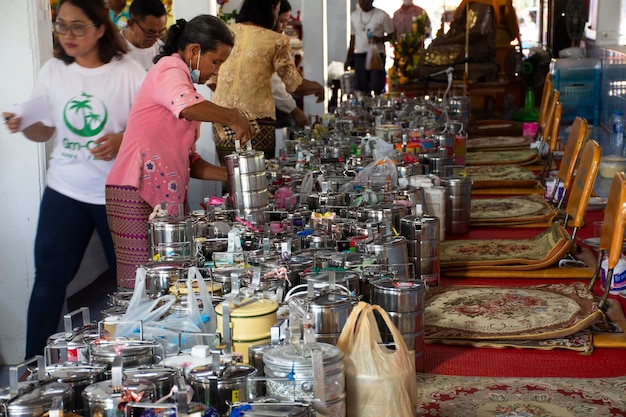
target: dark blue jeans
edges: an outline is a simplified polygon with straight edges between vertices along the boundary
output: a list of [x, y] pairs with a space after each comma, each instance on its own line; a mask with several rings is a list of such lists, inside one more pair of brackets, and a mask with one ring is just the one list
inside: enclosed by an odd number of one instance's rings
[[67, 287], [75, 276], [94, 230], [97, 230], [103, 246], [109, 267], [114, 275], [115, 269], [115, 256], [104, 205], [95, 205], [80, 202], [65, 196], [47, 187], [41, 201], [34, 253], [35, 259], [35, 279], [28, 308], [26, 344], [26, 359], [42, 354], [48, 337], [56, 332], [65, 300]]
[[[375, 95], [378, 95], [385, 92], [386, 76], [386, 70], [368, 70], [365, 68], [366, 54], [362, 54], [355, 54], [355, 90], [360, 91], [368, 95], [373, 91]], [[384, 65], [386, 59], [385, 54], [379, 54]]]

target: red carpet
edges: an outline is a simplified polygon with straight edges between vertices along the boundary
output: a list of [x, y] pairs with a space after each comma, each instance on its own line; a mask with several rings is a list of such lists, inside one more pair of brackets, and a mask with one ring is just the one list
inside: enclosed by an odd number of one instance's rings
[[417, 416], [446, 417], [466, 417], [470, 416], [483, 417], [555, 417], [626, 416], [626, 404], [624, 400], [624, 390], [625, 378], [610, 379], [606, 378], [583, 379], [551, 378], [500, 378], [452, 377], [418, 374], [418, 401]]
[[[626, 349], [619, 349], [596, 347], [589, 356], [574, 351], [564, 350], [534, 350], [506, 348], [502, 349], [465, 347], [428, 344], [425, 348], [425, 372], [434, 374], [478, 376], [519, 377], [560, 377], [591, 378], [623, 376], [626, 371]], [[571, 282], [571, 280], [529, 279], [503, 279], [447, 278], [443, 277], [440, 285], [488, 285], [521, 286], [553, 283]], [[603, 211], [590, 211], [586, 217], [586, 226], [579, 230], [578, 239], [593, 237], [593, 221], [603, 219]], [[503, 229], [474, 229], [468, 234], [457, 238], [490, 238], [502, 236]], [[520, 237], [537, 232], [536, 229], [518, 229], [514, 231], [507, 229], [506, 233], [509, 238], [512, 232], [519, 233]], [[626, 299], [619, 297], [611, 297], [620, 301], [622, 308], [626, 312]]]

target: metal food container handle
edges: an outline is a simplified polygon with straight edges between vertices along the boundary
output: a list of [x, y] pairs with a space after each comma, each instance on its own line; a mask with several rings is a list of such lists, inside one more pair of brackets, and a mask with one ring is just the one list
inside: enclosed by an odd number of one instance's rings
[[188, 335], [206, 337], [210, 337], [218, 341], [214, 346], [210, 344], [211, 349], [214, 349], [217, 345], [221, 345], [222, 335], [219, 333], [191, 332], [182, 330], [178, 332], [178, 354], [182, 353], [182, 349], [183, 335], [188, 334]]
[[72, 325], [73, 317], [79, 313], [82, 313], [82, 325], [79, 327], [82, 327], [89, 323], [90, 323], [90, 312], [88, 307], [82, 307], [75, 310], [63, 316], [64, 320], [64, 329], [66, 338], [70, 338], [73, 334], [73, 329]]
[[39, 381], [45, 380], [45, 368], [44, 357], [41, 355], [37, 355], [17, 365], [9, 367], [10, 394], [13, 395], [17, 394], [19, 390], [19, 378], [18, 374], [21, 369], [33, 363], [36, 363], [39, 370], [42, 370], [42, 372], [37, 372], [37, 377]]

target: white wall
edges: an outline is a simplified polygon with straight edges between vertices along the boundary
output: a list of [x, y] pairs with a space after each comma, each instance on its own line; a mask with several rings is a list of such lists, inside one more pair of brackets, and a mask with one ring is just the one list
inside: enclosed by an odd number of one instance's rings
[[[0, 253], [0, 318], [0, 364], [14, 364], [22, 362], [25, 342], [26, 312], [34, 277], [34, 263], [33, 252], [40, 199], [45, 185], [46, 145], [29, 141], [21, 134], [10, 134], [3, 126], [0, 130], [0, 196], [2, 196], [3, 218], [0, 222], [0, 239], [2, 249]], [[0, 4], [0, 37], [5, 40], [0, 46], [0, 53], [3, 58], [3, 74], [0, 80], [0, 111], [9, 110], [12, 105], [28, 99], [41, 65], [52, 56], [52, 42], [49, 0], [3, 0]], [[92, 281], [108, 268], [102, 255], [100, 242], [96, 235], [92, 240], [77, 276], [68, 288], [68, 294], [72, 294]]]
[[[22, 360], [24, 351], [26, 310], [34, 273], [33, 249], [39, 202], [43, 188], [45, 167], [45, 146], [27, 140], [20, 134], [11, 135], [3, 125], [0, 129], [0, 193], [2, 204], [2, 220], [0, 224], [0, 240], [2, 249], [0, 255], [0, 321], [0, 364], [16, 364]], [[0, 38], [4, 40], [0, 45], [0, 53], [3, 63], [3, 73], [0, 79], [0, 109], [4, 110], [28, 98], [41, 63], [51, 56], [51, 29], [48, 0], [3, 0], [0, 4]]]

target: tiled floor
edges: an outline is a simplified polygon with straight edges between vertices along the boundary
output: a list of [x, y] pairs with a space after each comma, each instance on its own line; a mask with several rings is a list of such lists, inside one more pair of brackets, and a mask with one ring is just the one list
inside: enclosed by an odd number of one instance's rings
[[[107, 271], [98, 278], [92, 283], [72, 296], [68, 298], [68, 311], [73, 311], [81, 307], [86, 306], [90, 308], [90, 317], [92, 321], [97, 321], [102, 319], [102, 311], [108, 308], [107, 302], [108, 296], [116, 291], [116, 284], [113, 277]], [[0, 365], [0, 389], [9, 386], [9, 371], [10, 365]]]

